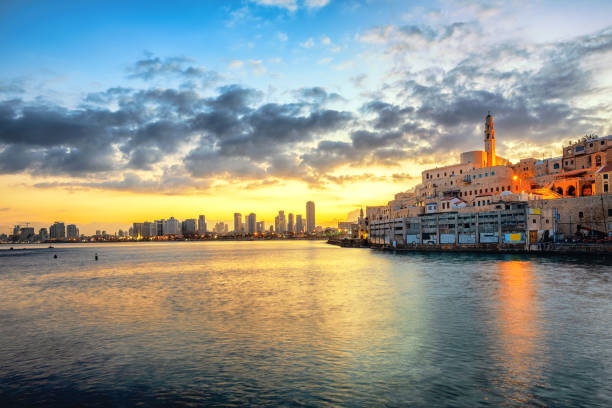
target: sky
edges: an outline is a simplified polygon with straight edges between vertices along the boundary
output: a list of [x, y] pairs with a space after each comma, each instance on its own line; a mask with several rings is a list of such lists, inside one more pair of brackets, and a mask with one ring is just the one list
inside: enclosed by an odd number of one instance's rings
[[561, 146], [586, 134], [612, 134], [610, 95], [612, 88], [612, 1], [495, 1], [293, 0], [133, 2], [97, 1], [2, 1], [0, 5], [0, 233], [28, 222], [38, 228], [58, 220], [79, 225], [83, 234], [102, 229], [113, 232], [130, 224], [173, 216], [181, 220], [205, 214], [210, 228], [217, 220], [231, 223], [233, 212], [256, 213], [259, 220], [272, 221], [278, 210], [305, 215], [305, 201], [316, 201], [318, 225], [331, 226], [362, 206], [382, 204], [419, 183], [423, 169], [456, 163], [460, 152], [483, 148], [483, 123], [488, 110], [494, 115], [498, 154], [511, 160], [560, 156]]

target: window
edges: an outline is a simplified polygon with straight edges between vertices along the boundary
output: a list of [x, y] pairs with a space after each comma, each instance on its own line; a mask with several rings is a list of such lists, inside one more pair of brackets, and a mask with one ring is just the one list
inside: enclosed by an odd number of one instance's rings
[[503, 185], [501, 188], [502, 193], [504, 190], [505, 192], [505, 188]]
[[569, 164], [567, 160], [566, 159], [565, 164], [567, 166]]
[[499, 187], [500, 186], [496, 187], [496, 192], [499, 192]]
[[606, 192], [606, 194], [609, 190], [608, 182], [607, 184], [606, 182], [603, 186], [603, 192]]
[[591, 143], [590, 142], [589, 147], [593, 147], [593, 143]]
[[507, 189], [509, 191], [511, 191], [511, 186], [508, 186]]
[[608, 178], [608, 174], [604, 174], [603, 177], [603, 179], [607, 180]]
[[612, 217], [612, 209], [608, 209], [608, 217]]
[[553, 166], [554, 169], [559, 169], [559, 163], [555, 163]]
[[596, 156], [595, 163], [596, 166], [601, 166], [601, 156]]
[[441, 177], [440, 176], [439, 172], [437, 175], [437, 178]]
[[488, 177], [488, 172], [485, 172], [485, 177]]
[[480, 194], [484, 193], [483, 192], [482, 188], [481, 190], [480, 188]]
[[478, 178], [482, 178], [482, 173], [479, 173]]
[[448, 176], [447, 175], [446, 171], [445, 173], [444, 171], [444, 177]]
[[549, 220], [547, 218], [546, 220], [546, 224], [549, 224]]
[[462, 170], [460, 170], [460, 174], [462, 174]]
[[579, 214], [579, 218], [583, 218], [583, 212], [579, 212], [578, 216]]
[[479, 200], [478, 202], [478, 206], [481, 206], [481, 202]]
[[495, 175], [495, 171], [492, 171], [491, 174], [491, 176], [494, 176]]
[[532, 222], [534, 225], [536, 223], [536, 219], [533, 219]]
[[603, 145], [606, 143], [602, 140], [600, 144]]
[[570, 160], [570, 163], [573, 164], [574, 164], [574, 160]]

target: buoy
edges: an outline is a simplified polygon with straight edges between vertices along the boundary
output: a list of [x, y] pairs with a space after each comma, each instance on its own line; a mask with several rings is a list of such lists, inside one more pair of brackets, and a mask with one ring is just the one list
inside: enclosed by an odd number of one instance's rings
[[57, 254], [54, 254], [54, 259], [57, 259], [58, 258]]

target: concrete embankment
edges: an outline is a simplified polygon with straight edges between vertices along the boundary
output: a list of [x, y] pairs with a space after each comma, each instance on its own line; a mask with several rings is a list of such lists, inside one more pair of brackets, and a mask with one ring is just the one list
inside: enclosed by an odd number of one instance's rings
[[542, 254], [593, 255], [612, 256], [612, 243], [533, 243], [527, 248], [523, 245], [505, 245], [501, 246], [494, 244], [464, 245], [444, 245], [422, 244], [415, 244], [398, 247], [394, 247], [390, 245], [368, 243], [367, 240], [342, 239], [330, 239], [327, 243], [344, 247], [366, 247], [379, 250], [402, 252], [467, 252], [490, 253], [519, 253]]

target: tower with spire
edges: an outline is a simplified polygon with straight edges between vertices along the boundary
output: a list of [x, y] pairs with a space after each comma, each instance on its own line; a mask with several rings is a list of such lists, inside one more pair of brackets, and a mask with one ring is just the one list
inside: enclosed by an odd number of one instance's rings
[[485, 151], [486, 153], [486, 164], [488, 167], [496, 165], [495, 140], [495, 133], [493, 119], [490, 110], [487, 116], [486, 116], [484, 132]]

